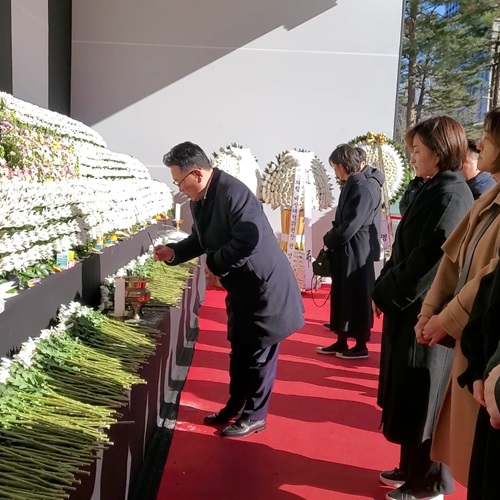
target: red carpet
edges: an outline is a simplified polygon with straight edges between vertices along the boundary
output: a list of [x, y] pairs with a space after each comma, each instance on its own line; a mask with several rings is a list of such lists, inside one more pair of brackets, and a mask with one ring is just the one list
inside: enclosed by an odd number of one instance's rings
[[[309, 294], [303, 296], [306, 307], [306, 326], [282, 344], [277, 378], [272, 398], [266, 431], [243, 439], [222, 439], [217, 430], [202, 424], [204, 414], [219, 410], [227, 400], [228, 370], [228, 344], [225, 337], [224, 291], [207, 291], [207, 298], [201, 310], [200, 334], [191, 368], [182, 394], [178, 419], [158, 498], [164, 500], [216, 499], [261, 500], [305, 499], [309, 500], [384, 499], [388, 489], [379, 483], [378, 473], [397, 465], [398, 447], [386, 442], [379, 429], [380, 411], [376, 404], [377, 383], [380, 348], [380, 325], [376, 325], [370, 347], [370, 359], [349, 361], [315, 353], [315, 346], [328, 344], [332, 338], [322, 324], [328, 317], [328, 305], [320, 308], [313, 304]], [[452, 500], [465, 500], [465, 489], [458, 485], [456, 493], [445, 498]], [[321, 304], [326, 296], [321, 291], [316, 300]]]

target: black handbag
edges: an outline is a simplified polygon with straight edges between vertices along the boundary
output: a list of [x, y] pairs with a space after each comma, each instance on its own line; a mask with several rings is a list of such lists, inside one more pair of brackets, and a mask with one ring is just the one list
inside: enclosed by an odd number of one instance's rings
[[331, 251], [325, 248], [320, 250], [317, 259], [312, 263], [313, 275], [321, 277], [332, 277], [331, 258]]

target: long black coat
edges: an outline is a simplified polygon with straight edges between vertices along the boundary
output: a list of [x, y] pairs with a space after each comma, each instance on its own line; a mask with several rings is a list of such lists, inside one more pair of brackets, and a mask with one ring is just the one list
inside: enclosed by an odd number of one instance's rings
[[298, 284], [286, 256], [282, 250], [263, 211], [262, 204], [245, 185], [226, 173], [215, 168], [205, 199], [190, 204], [194, 222], [191, 235], [181, 242], [169, 245], [176, 251], [173, 265], [184, 262], [202, 254], [207, 253], [207, 265], [211, 272], [220, 277], [221, 284], [227, 291], [226, 303], [228, 315], [228, 339], [249, 350], [263, 349], [277, 343], [304, 326], [304, 308]]
[[[471, 312], [468, 323], [463, 331], [460, 345], [464, 355], [468, 361], [468, 368], [459, 378], [459, 383], [463, 386], [467, 385], [471, 393], [473, 389], [472, 385], [475, 380], [483, 380], [494, 367], [500, 364], [500, 263], [494, 272], [486, 275], [482, 279]], [[476, 426], [470, 465], [468, 488], [468, 498], [472, 500], [498, 500], [498, 472], [500, 468], [500, 430], [493, 428], [490, 424], [489, 414], [485, 408], [481, 407], [479, 413]], [[500, 408], [500, 400], [497, 389], [497, 404]]]
[[446, 239], [473, 204], [473, 198], [461, 172], [446, 171], [436, 175], [419, 189], [407, 209], [397, 229], [391, 257], [383, 269], [375, 284], [373, 295], [374, 301], [384, 314], [379, 382], [378, 403], [382, 410], [383, 434], [389, 441], [401, 444], [414, 445], [430, 438], [442, 403], [449, 378], [453, 354], [452, 350], [439, 345], [432, 347], [417, 343], [414, 330], [423, 300], [431, 285], [443, 253], [441, 247]]
[[370, 239], [374, 261], [380, 261], [381, 247], [381, 234], [382, 212], [382, 187], [385, 181], [385, 176], [377, 167], [366, 166], [362, 171], [368, 182], [374, 206], [374, 216], [373, 223], [370, 227]]
[[324, 245], [331, 250], [332, 278], [330, 320], [330, 329], [337, 333], [346, 333], [356, 338], [369, 333], [373, 324], [373, 315], [371, 305], [371, 292], [374, 282], [374, 255], [371, 238], [370, 229], [374, 222], [375, 206], [370, 187], [364, 174], [360, 172], [349, 177], [342, 189], [332, 229], [324, 235]]

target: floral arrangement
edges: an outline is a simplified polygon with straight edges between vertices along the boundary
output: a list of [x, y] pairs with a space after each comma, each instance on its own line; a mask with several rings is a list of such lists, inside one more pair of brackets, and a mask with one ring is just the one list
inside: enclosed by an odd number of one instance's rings
[[124, 391], [144, 381], [136, 373], [155, 349], [158, 331], [141, 325], [132, 325], [114, 320], [74, 302], [61, 309], [58, 327], [42, 332], [38, 338], [30, 339], [23, 344], [20, 352], [11, 359], [3, 358], [0, 367], [0, 497], [18, 499], [62, 499], [79, 483], [75, 476], [93, 462], [96, 452], [111, 445], [105, 430], [118, 420], [117, 410], [129, 401]]
[[136, 159], [124, 154], [111, 152], [99, 134], [83, 124], [59, 114], [19, 100], [8, 94], [0, 93], [0, 282], [14, 280], [12, 275], [31, 284], [53, 271], [56, 254], [75, 250], [81, 255], [93, 249], [99, 249], [98, 240], [107, 239], [108, 245], [129, 236], [141, 228], [165, 218], [173, 203], [172, 194], [165, 184], [152, 180], [146, 167]]
[[37, 184], [24, 181], [14, 181], [7, 183], [0, 183], [0, 218], [3, 222], [0, 227], [0, 276], [11, 271], [21, 271], [40, 261], [51, 260], [56, 253], [69, 251], [90, 241], [96, 240], [99, 234], [108, 234], [120, 229], [130, 228], [145, 222], [153, 222], [151, 214], [157, 214], [166, 209], [164, 199], [170, 199], [162, 183], [138, 180], [133, 184], [123, 180], [108, 182], [102, 180], [84, 181], [71, 180], [57, 183], [58, 196], [54, 197], [54, 183]]
[[55, 181], [75, 177], [78, 172], [78, 160], [71, 143], [68, 139], [23, 126], [16, 126], [16, 120], [12, 117], [8, 119], [4, 116], [0, 123], [0, 182], [4, 179], [9, 180], [16, 178], [22, 180], [40, 182], [48, 180]]
[[393, 140], [389, 138], [384, 134], [374, 134], [369, 132], [365, 135], [357, 137], [348, 142], [350, 145], [363, 148], [366, 152], [367, 156], [367, 165], [374, 166], [380, 169], [385, 174], [385, 182], [384, 187], [387, 191], [387, 195], [390, 204], [394, 202], [399, 198], [411, 178], [411, 171], [404, 150]]
[[220, 169], [240, 180], [255, 194], [258, 192], [261, 176], [259, 165], [257, 160], [248, 147], [247, 149], [234, 143], [224, 148], [220, 148], [219, 152], [213, 152], [212, 166]]
[[329, 177], [323, 164], [313, 153], [302, 150], [284, 151], [276, 157], [276, 161], [269, 162], [262, 176], [261, 190], [259, 196], [263, 202], [271, 205], [273, 209], [279, 207], [291, 210], [296, 171], [299, 165], [303, 164], [305, 175], [304, 184], [305, 188], [301, 194], [300, 209], [304, 208], [304, 196], [307, 191], [313, 209], [325, 210], [333, 206], [333, 199]]
[[18, 124], [36, 128], [40, 130], [76, 141], [80, 141], [98, 146], [102, 148], [107, 148], [107, 144], [98, 132], [78, 121], [72, 119], [66, 116], [18, 99], [9, 94], [4, 92], [0, 92], [0, 111], [6, 111], [14, 114]]

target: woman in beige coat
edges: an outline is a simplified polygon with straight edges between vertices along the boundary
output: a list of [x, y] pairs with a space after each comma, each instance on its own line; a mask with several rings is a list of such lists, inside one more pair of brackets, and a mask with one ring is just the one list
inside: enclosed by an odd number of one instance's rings
[[415, 330], [418, 342], [434, 345], [438, 343], [455, 344], [453, 366], [451, 378], [435, 431], [432, 453], [433, 460], [450, 465], [454, 478], [466, 487], [473, 440], [479, 406], [478, 402], [483, 399], [481, 387], [476, 387], [474, 396], [458, 385], [457, 378], [468, 366], [460, 348], [460, 337], [466, 324], [482, 277], [495, 270], [499, 258], [500, 240], [500, 159], [500, 107], [489, 112], [485, 121], [485, 133], [479, 145], [480, 152], [478, 168], [494, 175], [497, 184], [478, 199], [470, 211], [443, 245], [444, 254], [437, 274], [423, 304]]

